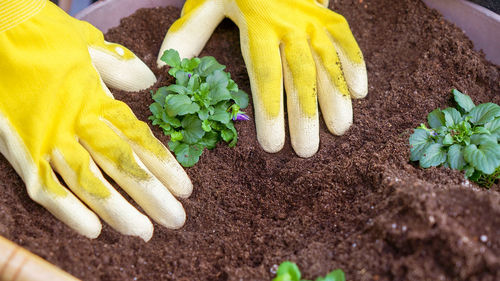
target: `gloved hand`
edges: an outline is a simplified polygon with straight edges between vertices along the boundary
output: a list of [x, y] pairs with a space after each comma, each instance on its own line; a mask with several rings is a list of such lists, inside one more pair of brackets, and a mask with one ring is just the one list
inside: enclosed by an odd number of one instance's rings
[[[81, 234], [91, 238], [97, 237], [102, 229], [97, 215], [122, 234], [139, 236], [146, 241], [152, 237], [153, 226], [150, 220], [125, 200], [104, 178], [99, 167], [115, 180], [155, 221], [169, 228], [180, 228], [185, 220], [185, 213], [181, 204], [172, 194], [181, 197], [190, 196], [192, 184], [184, 171], [164, 146], [155, 138], [147, 125], [137, 119], [129, 107], [114, 98], [103, 82], [115, 88], [133, 91], [149, 87], [157, 80], [147, 66], [128, 50], [122, 46], [105, 42], [102, 33], [89, 24], [70, 17], [48, 0], [3, 0], [0, 5], [0, 150], [15, 169], [26, 185], [30, 197], [43, 206], [58, 218]], [[55, 173], [61, 176], [67, 187], [60, 183]]]
[[[252, 90], [258, 141], [267, 152], [277, 152], [282, 148], [285, 138], [283, 104], [283, 76], [287, 95], [287, 105], [291, 142], [294, 149], [299, 156], [308, 157], [316, 153], [319, 145], [319, 135], [317, 95], [324, 119], [331, 133], [338, 135], [343, 135], [352, 123], [351, 97], [362, 98], [367, 94], [367, 78], [366, 69], [362, 54], [344, 18], [328, 9], [328, 0], [187, 0], [183, 8], [181, 17], [170, 28], [162, 45], [159, 56], [167, 49], [173, 48], [179, 51], [181, 57], [190, 57], [198, 55], [220, 21], [225, 17], [229, 17], [239, 27], [241, 48], [248, 72]], [[162, 62], [158, 60], [159, 67]]]

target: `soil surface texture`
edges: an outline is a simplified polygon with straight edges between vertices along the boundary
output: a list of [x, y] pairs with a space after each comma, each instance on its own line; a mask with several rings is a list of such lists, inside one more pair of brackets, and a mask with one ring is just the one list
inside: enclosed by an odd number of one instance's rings
[[[188, 216], [186, 225], [181, 230], [170, 230], [156, 224], [153, 239], [147, 243], [138, 238], [123, 236], [104, 224], [102, 234], [94, 241], [78, 235], [29, 198], [22, 181], [4, 158], [0, 156], [0, 234], [84, 280], [272, 280], [278, 264], [286, 260], [297, 262], [306, 279], [313, 279], [339, 267], [344, 270], [348, 280], [500, 280], [500, 187], [497, 182], [489, 191], [464, 179], [463, 173], [444, 168], [421, 169], [410, 161], [408, 139], [414, 128], [424, 121], [431, 110], [455, 105], [450, 90], [456, 88], [471, 96], [475, 103], [492, 102], [500, 104], [500, 68], [486, 61], [482, 53], [474, 51], [471, 41], [456, 27], [419, 1], [410, 0], [392, 1], [330, 0], [330, 8], [345, 16], [365, 56], [369, 80], [369, 95], [364, 99], [353, 101], [354, 123], [349, 131], [341, 137], [331, 135], [321, 120], [319, 152], [311, 158], [300, 159], [291, 148], [289, 134], [284, 149], [275, 155], [264, 152], [257, 142], [254, 121], [236, 123], [240, 139], [235, 149], [221, 143], [213, 151], [205, 151], [194, 167], [186, 169], [194, 185], [193, 196], [182, 201]], [[159, 79], [154, 88], [172, 83], [165, 68], [157, 70], [155, 60], [165, 33], [180, 13], [179, 8], [167, 7], [138, 11], [106, 34], [107, 40], [123, 44], [132, 50], [152, 68]], [[200, 56], [211, 55], [224, 65], [241, 88], [250, 94], [249, 80], [240, 51], [238, 28], [226, 19], [216, 30]], [[148, 90], [135, 93], [113, 91], [116, 98], [127, 103], [141, 120], [149, 123], [151, 96]], [[164, 144], [168, 141], [159, 128], [151, 127], [155, 134]], [[252, 106], [246, 110], [253, 119]]]

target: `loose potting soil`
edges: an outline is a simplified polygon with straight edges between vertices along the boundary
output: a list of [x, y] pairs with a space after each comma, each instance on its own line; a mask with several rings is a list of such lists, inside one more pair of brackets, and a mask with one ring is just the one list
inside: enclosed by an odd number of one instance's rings
[[[319, 152], [311, 158], [301, 159], [292, 151], [288, 135], [284, 149], [275, 155], [264, 152], [257, 142], [254, 121], [238, 122], [236, 126], [240, 139], [235, 149], [220, 143], [215, 150], [204, 152], [198, 164], [186, 170], [195, 186], [192, 196], [182, 201], [188, 216], [186, 224], [181, 230], [170, 230], [156, 224], [153, 239], [146, 244], [138, 238], [123, 236], [104, 224], [101, 236], [93, 241], [77, 234], [29, 199], [23, 183], [5, 159], [0, 156], [0, 234], [37, 254], [83, 280], [272, 280], [278, 264], [286, 260], [297, 262], [307, 280], [315, 278], [337, 268], [344, 269], [348, 280], [500, 280], [500, 190], [498, 182], [489, 191], [464, 179], [463, 173], [445, 168], [420, 169], [417, 164], [409, 162], [408, 139], [414, 128], [424, 121], [431, 110], [455, 105], [450, 90], [456, 88], [471, 96], [475, 103], [492, 102], [500, 104], [500, 68], [486, 61], [482, 53], [474, 51], [471, 41], [456, 27], [419, 1], [410, 0], [392, 1], [331, 0], [330, 8], [345, 16], [365, 56], [369, 80], [369, 95], [364, 99], [353, 101], [354, 124], [344, 136], [331, 136], [321, 120]], [[166, 68], [156, 69], [156, 56], [167, 29], [180, 14], [180, 9], [168, 7], [138, 11], [106, 34], [107, 40], [123, 44], [132, 50], [154, 70], [160, 80], [152, 89], [172, 83]], [[240, 52], [238, 28], [226, 19], [216, 30], [201, 55], [211, 55], [224, 65], [241, 88], [250, 93], [248, 77]], [[149, 106], [152, 102], [149, 90], [131, 93], [114, 90], [115, 97], [127, 103], [141, 120], [148, 122]], [[152, 127], [153, 132], [165, 144], [168, 140], [157, 127]], [[252, 106], [245, 111], [253, 118]]]

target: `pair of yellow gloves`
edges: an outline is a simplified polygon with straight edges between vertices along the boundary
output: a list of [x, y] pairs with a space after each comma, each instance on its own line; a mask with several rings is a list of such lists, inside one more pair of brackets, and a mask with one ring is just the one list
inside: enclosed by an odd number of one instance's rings
[[[104, 41], [102, 33], [89, 24], [72, 18], [47, 0], [2, 0], [0, 6], [0, 150], [25, 183], [30, 197], [80, 234], [93, 238], [99, 236], [101, 225], [98, 216], [122, 234], [139, 236], [146, 241], [152, 237], [153, 226], [149, 219], [126, 201], [104, 178], [99, 168], [114, 179], [143, 209], [156, 222], [170, 228], [180, 228], [187, 218], [183, 207], [175, 197], [185, 198], [191, 194], [192, 185], [187, 175], [162, 143], [155, 138], [146, 124], [138, 120], [128, 106], [114, 99], [107, 86], [130, 91], [145, 89], [156, 82], [156, 78], [148, 67], [125, 47]], [[364, 97], [367, 92], [367, 76], [362, 54], [344, 18], [326, 8], [329, 0], [187, 0], [181, 18], [174, 23], [168, 32], [160, 51], [170, 48], [178, 50], [183, 57], [197, 56], [217, 25], [225, 17], [231, 18], [239, 27], [242, 50], [251, 82], [258, 140], [265, 151], [276, 152], [283, 147], [285, 136], [284, 124], [283, 83], [286, 90], [290, 132], [293, 148], [299, 156], [308, 157], [317, 152], [319, 141], [318, 100], [328, 129], [335, 135], [342, 135], [352, 123], [351, 97]], [[62, 177], [66, 186], [57, 179], [56, 172]]]

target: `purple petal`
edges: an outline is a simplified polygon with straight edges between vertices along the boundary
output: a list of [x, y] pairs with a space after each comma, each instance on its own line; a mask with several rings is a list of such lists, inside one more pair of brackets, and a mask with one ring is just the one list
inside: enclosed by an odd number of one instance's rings
[[238, 113], [235, 120], [238, 121], [246, 121], [250, 120], [250, 117], [245, 114], [241, 113]]

